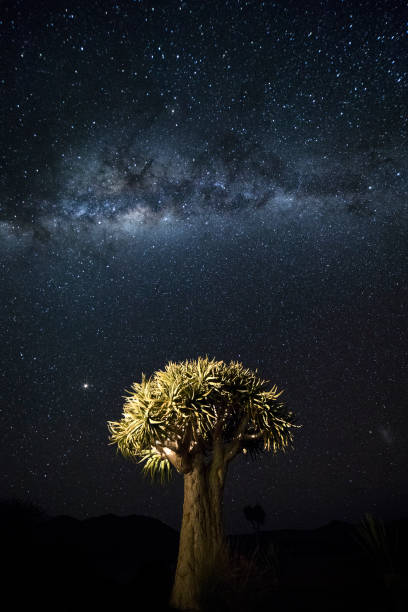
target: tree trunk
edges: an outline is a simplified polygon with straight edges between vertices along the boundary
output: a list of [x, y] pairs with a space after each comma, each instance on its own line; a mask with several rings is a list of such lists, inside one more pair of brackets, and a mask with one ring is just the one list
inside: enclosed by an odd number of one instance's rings
[[222, 463], [216, 464], [214, 460], [211, 465], [204, 465], [202, 459], [197, 458], [190, 473], [184, 475], [184, 495], [183, 514], [177, 566], [170, 602], [170, 606], [183, 610], [200, 610], [200, 589], [202, 577], [210, 569], [209, 565], [222, 550], [224, 542], [224, 535], [222, 515], [222, 502], [225, 473], [225, 468]]

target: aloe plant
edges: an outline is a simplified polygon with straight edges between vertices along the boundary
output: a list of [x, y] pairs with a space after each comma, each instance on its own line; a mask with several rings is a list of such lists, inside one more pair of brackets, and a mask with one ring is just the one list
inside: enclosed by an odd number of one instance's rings
[[223, 490], [229, 463], [240, 453], [249, 453], [253, 457], [269, 451], [284, 450], [292, 445], [295, 425], [293, 413], [279, 400], [282, 392], [258, 376], [257, 372], [245, 368], [241, 363], [217, 361], [206, 357], [177, 363], [171, 362], [148, 378], [143, 375], [140, 383], [133, 383], [125, 399], [122, 419], [108, 422], [111, 443], [116, 445], [122, 454], [143, 464], [143, 471], [150, 476], [163, 481], [171, 475], [173, 468], [184, 476], [184, 502], [178, 561], [170, 605], [182, 609], [199, 609], [200, 580], [205, 573], [208, 559], [215, 558], [223, 548], [225, 540], [222, 517]]
[[401, 588], [404, 581], [402, 575], [402, 570], [399, 559], [398, 543], [398, 534], [396, 531], [392, 532], [384, 523], [381, 519], [377, 518], [367, 512], [357, 530], [358, 540], [366, 552], [374, 563], [376, 570], [376, 576], [380, 575], [383, 584], [390, 597], [393, 602], [393, 609], [399, 612], [406, 609], [403, 601], [403, 597]]
[[386, 529], [384, 522], [370, 514], [366, 513], [361, 523], [357, 528], [357, 532], [361, 542], [366, 550], [375, 561], [378, 566], [382, 568], [386, 572], [394, 572], [394, 548], [389, 534]]

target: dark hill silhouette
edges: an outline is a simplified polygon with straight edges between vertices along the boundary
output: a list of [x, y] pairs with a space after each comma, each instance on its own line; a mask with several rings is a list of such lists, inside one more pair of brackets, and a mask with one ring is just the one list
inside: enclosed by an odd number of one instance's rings
[[[23, 512], [16, 506], [14, 513], [0, 503], [1, 554], [4, 568], [1, 575], [4, 598], [8, 592], [13, 596], [14, 607], [39, 605], [44, 609], [95, 609], [106, 607], [158, 610], [166, 610], [178, 552], [178, 533], [160, 521], [146, 516], [121, 517], [108, 515], [82, 520], [64, 516], [50, 518], [39, 512]], [[398, 551], [394, 552], [395, 576], [387, 575], [380, 562], [369, 555], [359, 541], [355, 527], [346, 523], [334, 522], [314, 530], [281, 530], [229, 536], [229, 540], [242, 575], [241, 583], [254, 581], [256, 586], [247, 599], [239, 594], [238, 599], [224, 601], [222, 605], [211, 609], [236, 611], [271, 609], [277, 612], [361, 610], [402, 612], [407, 571], [408, 520], [401, 520], [387, 526], [397, 537]]]
[[149, 604], [151, 610], [166, 608], [178, 550], [178, 533], [157, 519], [144, 516], [119, 517], [112, 515], [80, 520], [65, 516], [46, 518], [40, 521], [30, 521], [18, 511], [14, 516], [0, 510], [0, 515], [5, 519], [0, 526], [2, 542], [1, 553], [4, 569], [1, 574], [1, 581], [18, 606], [38, 604], [43, 609], [59, 609], [62, 604], [69, 609], [95, 609], [99, 606], [130, 606], [134, 597], [133, 606], [137, 608], [136, 603], [152, 598]]

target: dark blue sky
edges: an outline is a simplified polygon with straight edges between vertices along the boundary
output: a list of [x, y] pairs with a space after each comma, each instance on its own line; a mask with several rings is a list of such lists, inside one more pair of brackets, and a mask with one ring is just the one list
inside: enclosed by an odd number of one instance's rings
[[53, 3], [3, 2], [0, 9], [0, 42], [4, 67], [1, 102], [3, 119], [0, 204], [1, 370], [0, 418], [2, 430], [0, 496], [30, 499], [51, 512], [84, 516], [109, 512], [150, 514], [176, 526], [181, 515], [181, 478], [163, 490], [144, 481], [137, 466], [126, 464], [109, 445], [106, 421], [120, 418], [123, 391], [133, 382], [172, 361], [203, 355], [238, 360], [285, 389], [285, 398], [304, 427], [297, 432], [294, 451], [253, 463], [238, 459], [232, 467], [225, 495], [227, 525], [232, 529], [245, 529], [242, 506], [259, 502], [267, 513], [266, 527], [313, 527], [333, 519], [358, 520], [365, 511], [393, 519], [408, 513], [404, 473], [406, 464], [407, 266], [407, 21], [403, 2], [234, 2], [71, 2], [61, 9]]

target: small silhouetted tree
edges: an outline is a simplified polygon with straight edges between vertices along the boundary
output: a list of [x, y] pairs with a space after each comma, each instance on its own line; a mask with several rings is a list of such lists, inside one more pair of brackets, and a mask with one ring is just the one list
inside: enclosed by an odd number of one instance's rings
[[250, 522], [252, 526], [255, 531], [259, 531], [260, 527], [264, 524], [265, 518], [265, 512], [262, 507], [258, 503], [254, 506], [245, 506], [243, 511], [246, 519]]
[[143, 374], [141, 383], [134, 383], [125, 401], [121, 420], [109, 423], [112, 444], [116, 444], [125, 457], [133, 458], [144, 464], [144, 471], [153, 477], [158, 476], [163, 480], [170, 475], [172, 466], [184, 476], [184, 501], [178, 560], [171, 598], [171, 606], [182, 609], [198, 609], [200, 605], [200, 581], [209, 559], [216, 558], [217, 552], [223, 549], [224, 537], [222, 514], [223, 489], [229, 463], [241, 452], [259, 453], [286, 449], [293, 441], [294, 416], [279, 400], [281, 394], [275, 386], [271, 387], [253, 371], [245, 369], [241, 363], [210, 360], [206, 357], [177, 363], [172, 362], [148, 379]]

